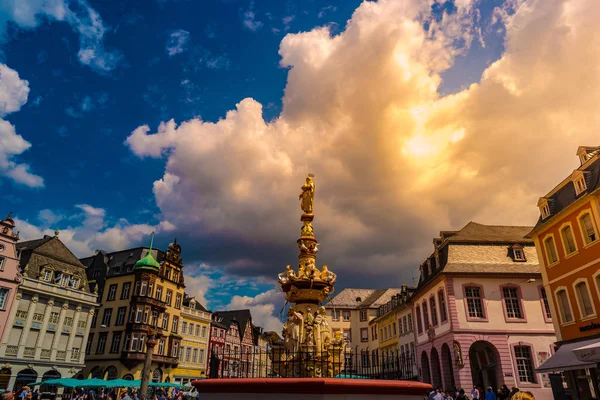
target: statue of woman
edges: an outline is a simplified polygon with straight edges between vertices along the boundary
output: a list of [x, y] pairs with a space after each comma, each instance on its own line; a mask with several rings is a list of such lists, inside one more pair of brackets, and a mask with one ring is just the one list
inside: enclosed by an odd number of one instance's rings
[[306, 179], [306, 183], [302, 187], [302, 192], [299, 196], [299, 200], [301, 200], [301, 209], [307, 214], [313, 214], [313, 206], [315, 189], [315, 185], [312, 179], [313, 174], [309, 174]]
[[330, 339], [329, 326], [327, 320], [326, 312], [325, 308], [321, 306], [318, 310], [313, 323], [315, 330], [314, 334], [316, 350], [318, 355], [322, 350], [325, 350], [325, 343], [329, 343]]

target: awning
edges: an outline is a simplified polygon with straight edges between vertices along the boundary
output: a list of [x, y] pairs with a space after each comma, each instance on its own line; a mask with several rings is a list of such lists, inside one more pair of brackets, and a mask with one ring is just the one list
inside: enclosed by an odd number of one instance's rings
[[590, 339], [592, 340], [579, 341], [579, 342], [563, 344], [553, 355], [535, 370], [540, 373], [556, 372], [597, 367], [595, 362], [583, 361], [578, 360], [574, 352], [575, 349], [590, 345], [598, 342], [598, 339]]
[[585, 345], [578, 347], [573, 351], [579, 361], [584, 362], [588, 362], [600, 363], [600, 339], [595, 339], [595, 343]]

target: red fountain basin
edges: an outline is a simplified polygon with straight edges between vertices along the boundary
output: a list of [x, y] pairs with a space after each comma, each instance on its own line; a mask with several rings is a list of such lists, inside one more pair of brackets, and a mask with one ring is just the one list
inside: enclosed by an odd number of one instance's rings
[[359, 400], [389, 398], [389, 399], [422, 400], [425, 393], [432, 388], [429, 384], [411, 381], [360, 379], [319, 378], [224, 378], [220, 379], [213, 379], [197, 380], [192, 382], [200, 394], [202, 399], [218, 399], [245, 400], [254, 399], [267, 400], [284, 398], [288, 400], [301, 399], [305, 400], [328, 399], [354, 399]]

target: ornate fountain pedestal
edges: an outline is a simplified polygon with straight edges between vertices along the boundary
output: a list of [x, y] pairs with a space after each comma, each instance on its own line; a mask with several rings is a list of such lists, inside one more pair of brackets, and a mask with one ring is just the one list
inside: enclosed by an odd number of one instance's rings
[[410, 381], [392, 381], [368, 379], [340, 379], [334, 377], [345, 371], [346, 344], [340, 330], [332, 334], [322, 302], [333, 293], [336, 275], [325, 266], [318, 270], [315, 263], [318, 246], [312, 225], [315, 186], [310, 173], [299, 197], [303, 213], [301, 217], [302, 225], [300, 237], [297, 241], [299, 252], [297, 269], [287, 266], [285, 271], [278, 275], [281, 290], [285, 293], [287, 302], [291, 304], [283, 330], [285, 345], [271, 348], [269, 356], [272, 366], [272, 371], [277, 378], [227, 379], [210, 379], [194, 381], [193, 384], [204, 399], [211, 400], [223, 399], [234, 400], [381, 400], [389, 399], [421, 400], [431, 385]]

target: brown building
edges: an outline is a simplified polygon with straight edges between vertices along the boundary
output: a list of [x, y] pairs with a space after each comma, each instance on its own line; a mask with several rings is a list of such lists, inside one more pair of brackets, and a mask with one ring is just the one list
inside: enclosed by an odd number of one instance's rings
[[[537, 202], [541, 216], [529, 236], [535, 241], [544, 282], [544, 291], [540, 295], [549, 297], [557, 339], [555, 354], [537, 370], [541, 372], [563, 373], [571, 396], [576, 399], [598, 398], [600, 388], [600, 371], [597, 366], [600, 361], [600, 250], [600, 200], [600, 146], [594, 147], [580, 146], [576, 152], [581, 165]], [[562, 389], [561, 376], [555, 373], [553, 385], [555, 392]]]

